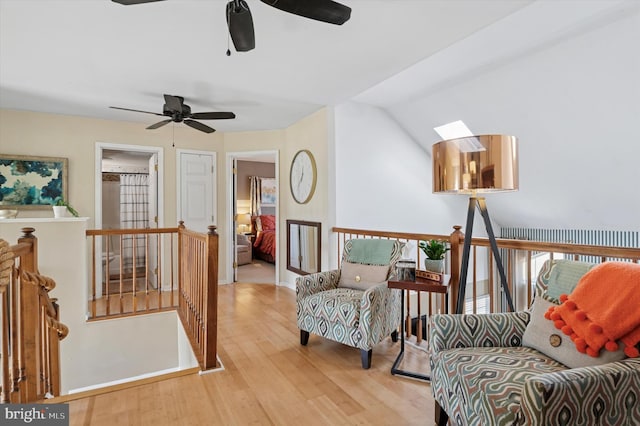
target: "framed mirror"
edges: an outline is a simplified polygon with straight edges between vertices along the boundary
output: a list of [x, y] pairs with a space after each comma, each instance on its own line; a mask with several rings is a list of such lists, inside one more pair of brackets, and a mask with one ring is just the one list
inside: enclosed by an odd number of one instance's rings
[[321, 264], [321, 223], [296, 220], [287, 220], [287, 269], [294, 272], [302, 275], [306, 275], [311, 273], [320, 272]]

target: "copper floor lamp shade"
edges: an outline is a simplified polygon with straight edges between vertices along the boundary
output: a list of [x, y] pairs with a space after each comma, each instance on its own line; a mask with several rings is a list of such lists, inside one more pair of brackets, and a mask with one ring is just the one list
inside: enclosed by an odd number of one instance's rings
[[510, 310], [514, 310], [513, 304], [506, 277], [484, 197], [476, 197], [478, 193], [513, 191], [518, 190], [518, 161], [517, 138], [506, 135], [478, 135], [441, 141], [433, 145], [433, 193], [470, 194], [460, 275], [460, 285], [455, 312], [462, 313], [464, 306], [467, 274], [475, 210], [479, 209], [484, 221], [491, 247], [498, 269], [505, 298]]

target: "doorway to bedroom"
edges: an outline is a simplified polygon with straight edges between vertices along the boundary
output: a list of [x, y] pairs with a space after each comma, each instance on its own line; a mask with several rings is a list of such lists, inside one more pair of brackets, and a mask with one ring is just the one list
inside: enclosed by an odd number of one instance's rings
[[231, 247], [230, 266], [233, 273], [233, 282], [265, 284], [277, 284], [277, 268], [279, 248], [277, 243], [279, 239], [278, 218], [278, 194], [277, 151], [259, 152], [229, 153], [232, 171], [232, 211], [229, 216], [233, 222], [229, 228], [233, 234]]

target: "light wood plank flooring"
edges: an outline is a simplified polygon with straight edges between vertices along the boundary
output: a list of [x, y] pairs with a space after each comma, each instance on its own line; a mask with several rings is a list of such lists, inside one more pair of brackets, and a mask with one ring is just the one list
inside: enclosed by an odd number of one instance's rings
[[[391, 375], [390, 368], [399, 350], [400, 342], [394, 343], [387, 339], [374, 348], [371, 370], [361, 369], [359, 350], [342, 345], [311, 335], [308, 346], [301, 346], [295, 319], [295, 294], [293, 290], [271, 285], [237, 284], [219, 286], [219, 355], [225, 370], [202, 375], [189, 375], [69, 402], [71, 425], [181, 425], [381, 425], [433, 425], [433, 401], [428, 383]], [[428, 358], [424, 351], [408, 345], [401, 368], [428, 374]]]

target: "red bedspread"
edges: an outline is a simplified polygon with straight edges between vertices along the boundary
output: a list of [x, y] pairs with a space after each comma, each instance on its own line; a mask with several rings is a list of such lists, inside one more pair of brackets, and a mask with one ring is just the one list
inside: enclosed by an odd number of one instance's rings
[[276, 245], [275, 230], [264, 230], [258, 232], [254, 244], [254, 248], [260, 251], [271, 255], [275, 260], [276, 252]]

